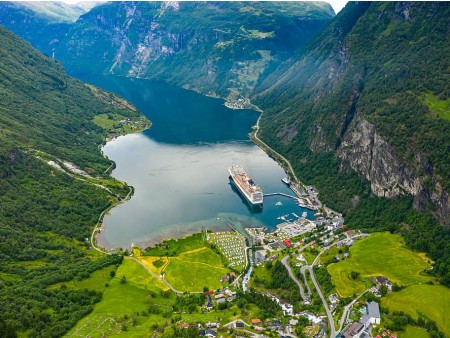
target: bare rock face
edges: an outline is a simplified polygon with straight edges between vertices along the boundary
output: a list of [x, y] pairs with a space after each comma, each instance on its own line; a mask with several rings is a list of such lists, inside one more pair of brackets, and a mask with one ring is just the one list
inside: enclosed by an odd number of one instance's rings
[[[414, 206], [421, 211], [426, 209], [430, 200], [433, 204], [435, 214], [443, 225], [449, 225], [450, 205], [450, 199], [448, 195], [432, 175], [433, 171], [432, 167], [423, 156], [417, 154], [418, 166], [424, 171], [424, 176], [420, 177], [415, 166], [411, 164], [406, 164], [395, 152], [394, 148], [389, 145], [382, 136], [378, 134], [373, 125], [363, 118], [359, 116], [346, 134], [337, 153], [342, 162], [341, 169], [351, 168], [370, 181], [372, 192], [379, 197], [391, 198], [407, 194], [414, 196]], [[432, 183], [432, 187], [427, 187], [423, 181], [428, 178]]]

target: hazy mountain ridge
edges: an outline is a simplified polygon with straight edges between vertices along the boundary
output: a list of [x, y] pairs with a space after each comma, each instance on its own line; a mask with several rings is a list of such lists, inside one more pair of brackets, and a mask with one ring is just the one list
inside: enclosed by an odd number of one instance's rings
[[32, 36], [10, 20], [2, 20], [6, 27], [23, 36], [44, 52], [62, 61], [71, 73], [111, 74], [136, 77], [159, 79], [212, 96], [236, 98], [240, 95], [248, 96], [270, 71], [278, 67], [283, 61], [302, 48], [335, 14], [327, 3], [251, 2], [114, 2], [100, 5], [80, 17], [76, 23], [69, 26], [60, 27], [59, 31], [43, 34], [38, 37]]

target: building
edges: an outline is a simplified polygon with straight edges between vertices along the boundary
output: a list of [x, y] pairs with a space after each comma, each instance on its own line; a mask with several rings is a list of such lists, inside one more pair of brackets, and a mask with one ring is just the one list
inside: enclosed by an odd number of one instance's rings
[[370, 318], [370, 323], [375, 325], [380, 324], [381, 320], [379, 305], [377, 302], [371, 301], [371, 302], [367, 304], [367, 314]]
[[260, 324], [261, 322], [261, 320], [259, 319], [252, 319], [251, 322], [253, 324]]
[[345, 338], [359, 338], [363, 332], [364, 328], [363, 324], [360, 323], [355, 321], [342, 333], [342, 337]]
[[291, 246], [292, 248], [292, 244], [290, 240], [289, 239], [285, 239], [284, 241], [283, 239], [283, 242], [286, 246], [290, 248]]
[[235, 324], [235, 328], [244, 328], [244, 322], [240, 321], [236, 321]]

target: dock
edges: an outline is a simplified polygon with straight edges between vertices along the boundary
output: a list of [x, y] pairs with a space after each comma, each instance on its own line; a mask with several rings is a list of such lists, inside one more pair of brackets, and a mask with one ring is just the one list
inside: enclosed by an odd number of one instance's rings
[[278, 195], [283, 196], [294, 199], [298, 200], [298, 198], [299, 197], [290, 195], [280, 192], [276, 192], [274, 193], [270, 193], [262, 195], [265, 197], [274, 196]]

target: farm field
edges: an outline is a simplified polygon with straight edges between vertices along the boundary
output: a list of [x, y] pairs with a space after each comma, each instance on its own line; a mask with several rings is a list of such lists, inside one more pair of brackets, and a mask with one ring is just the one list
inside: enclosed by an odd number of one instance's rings
[[450, 336], [450, 289], [440, 285], [425, 285], [412, 285], [398, 292], [390, 293], [386, 298], [382, 299], [382, 306], [387, 308], [391, 311], [402, 311], [417, 319], [419, 314], [428, 319], [430, 319], [436, 322], [440, 330], [444, 332], [448, 336]]
[[[435, 280], [434, 278], [421, 275], [421, 272], [429, 268], [430, 266], [425, 257], [404, 247], [402, 238], [398, 235], [387, 233], [375, 233], [362, 240], [357, 241], [350, 249], [350, 257], [338, 263], [333, 263], [328, 266], [328, 271], [332, 277], [332, 281], [341, 297], [348, 297], [354, 294], [359, 294], [371, 285], [371, 278], [377, 276], [383, 276], [400, 285], [408, 285], [424, 283]], [[359, 280], [353, 281], [349, 276], [352, 271], [359, 272], [361, 277]]]
[[[161, 282], [154, 278], [138, 263], [129, 259], [125, 259], [117, 270], [116, 275], [110, 282], [103, 295], [102, 301], [96, 304], [92, 313], [81, 320], [73, 329], [69, 331], [66, 337], [101, 337], [105, 336], [112, 337], [116, 336], [137, 337], [144, 337], [150, 334], [149, 328], [153, 325], [161, 325], [165, 319], [160, 315], [151, 314], [143, 315], [143, 311], [147, 311], [151, 303], [165, 311], [169, 311], [173, 302], [174, 294], [170, 293], [169, 298], [163, 298], [159, 296], [161, 291], [159, 282], [165, 287]], [[126, 276], [126, 283], [121, 282], [122, 276]]]
[[398, 337], [401, 338], [429, 338], [430, 336], [426, 330], [418, 327], [412, 326], [407, 326], [405, 330], [406, 331], [400, 332], [398, 333]]
[[169, 263], [164, 270], [165, 274], [165, 280], [171, 284], [176, 289], [182, 291], [197, 292], [201, 292], [206, 285], [209, 289], [217, 289], [222, 287], [226, 284], [220, 282], [220, 277], [225, 275], [229, 270], [225, 268], [221, 261], [220, 256], [213, 252], [210, 248], [204, 247], [204, 248], [193, 250], [189, 252], [185, 252], [176, 257], [169, 257]]
[[133, 251], [136, 257], [151, 270], [159, 275], [164, 274], [165, 280], [169, 283], [177, 290], [191, 292], [201, 292], [206, 285], [210, 289], [219, 289], [227, 284], [220, 282], [220, 278], [230, 271], [224, 266], [221, 256], [213, 251], [200, 233], [189, 236], [182, 239], [164, 241], [163, 246], [157, 246], [153, 248], [148, 248], [142, 251], [136, 248]]

